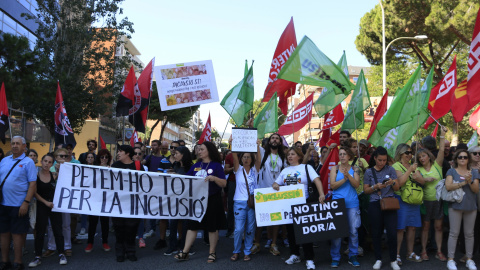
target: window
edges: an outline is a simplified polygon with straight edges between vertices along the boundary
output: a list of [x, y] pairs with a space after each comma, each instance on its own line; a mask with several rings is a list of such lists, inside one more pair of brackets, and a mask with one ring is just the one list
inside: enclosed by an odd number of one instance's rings
[[8, 33], [19, 36], [24, 36], [28, 39], [30, 44], [30, 48], [33, 50], [34, 47], [37, 39], [35, 35], [27, 29], [20, 24], [16, 22], [13, 18], [6, 14], [0, 11], [0, 31], [7, 33]]
[[353, 82], [356, 84], [358, 80], [358, 77], [353, 77]]

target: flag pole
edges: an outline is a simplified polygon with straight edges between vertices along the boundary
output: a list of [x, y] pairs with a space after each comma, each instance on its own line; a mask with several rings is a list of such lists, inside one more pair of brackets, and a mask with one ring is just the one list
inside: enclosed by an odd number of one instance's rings
[[125, 116], [122, 116], [122, 145], [126, 144], [125, 143]]
[[[442, 128], [443, 128], [443, 124], [442, 126], [437, 119], [435, 119], [429, 112], [429, 116]], [[417, 129], [418, 131], [418, 126]]]
[[[311, 121], [308, 111], [307, 113], [309, 127], [310, 139], [310, 143], [313, 143], [313, 140], [311, 130]], [[305, 99], [307, 99], [305, 88], [305, 85], [303, 85], [303, 90]], [[308, 107], [306, 109], [308, 110]], [[308, 104], [306, 105], [308, 106]]]
[[[420, 141], [419, 138], [419, 112], [417, 115], [417, 133], [416, 131], [417, 137], [416, 148], [414, 160], [415, 160], [414, 164], [415, 163], [417, 159], [418, 145]], [[437, 123], [438, 123], [438, 121], [432, 117]], [[439, 125], [441, 126], [440, 123]]]
[[[358, 159], [360, 158], [359, 145], [358, 137], [358, 133], [356, 123], [356, 119], [355, 108], [356, 106], [351, 107], [353, 108], [353, 112], [354, 122], [356, 137], [357, 143], [357, 154]], [[352, 105], [354, 105], [353, 103]]]

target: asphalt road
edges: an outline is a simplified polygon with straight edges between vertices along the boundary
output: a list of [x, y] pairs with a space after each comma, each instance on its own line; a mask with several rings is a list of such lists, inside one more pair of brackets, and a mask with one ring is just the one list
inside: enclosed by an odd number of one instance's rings
[[[117, 263], [113, 248], [115, 239], [113, 233], [110, 234], [109, 243], [112, 247], [111, 252], [106, 252], [101, 249], [101, 240], [98, 233], [95, 238], [94, 250], [90, 253], [85, 253], [86, 241], [82, 244], [76, 244], [73, 248], [73, 256], [68, 258], [68, 264], [64, 266], [59, 265], [57, 255], [42, 259], [42, 263], [36, 269], [90, 269], [99, 270], [122, 269], [167, 269], [171, 270], [178, 269], [238, 269], [245, 270], [246, 268], [253, 269], [306, 269], [305, 262], [302, 256], [302, 262], [294, 265], [287, 265], [283, 262], [289, 257], [289, 249], [279, 244], [281, 256], [273, 256], [263, 247], [261, 252], [252, 256], [251, 262], [244, 262], [242, 254], [239, 261], [233, 262], [229, 259], [233, 250], [233, 239], [225, 237], [225, 231], [220, 231], [221, 236], [217, 248], [217, 261], [211, 265], [206, 262], [208, 254], [208, 246], [204, 244], [203, 239], [197, 238], [194, 247], [196, 254], [190, 257], [190, 261], [180, 262], [176, 261], [172, 256], [163, 256], [165, 249], [159, 250], [153, 250], [154, 243], [158, 240], [158, 236], [146, 239], [147, 247], [143, 249], [137, 249], [137, 256], [139, 260], [135, 262], [126, 261], [122, 263]], [[446, 263], [441, 262], [434, 258], [434, 251], [429, 252], [430, 260], [419, 263], [412, 262], [405, 260], [405, 247], [403, 247], [402, 257], [403, 261], [402, 269], [446, 269]], [[321, 242], [318, 248], [314, 248], [316, 269], [329, 269], [331, 261], [328, 242]], [[372, 269], [374, 261], [373, 251], [367, 249], [364, 257], [358, 257], [361, 265], [358, 269]], [[28, 252], [24, 256], [25, 267], [33, 259], [34, 241], [28, 239], [26, 247]], [[388, 260], [387, 250], [384, 249], [382, 269], [391, 269]], [[355, 269], [347, 263], [347, 257], [343, 256], [339, 269]], [[477, 264], [480, 263], [480, 257], [478, 254], [473, 257]], [[458, 269], [467, 269], [464, 264], [458, 262]], [[419, 254], [420, 246], [416, 244], [415, 251]], [[462, 255], [458, 253], [457, 262]], [[443, 246], [446, 248], [446, 238]], [[342, 251], [347, 247], [343, 246]]]

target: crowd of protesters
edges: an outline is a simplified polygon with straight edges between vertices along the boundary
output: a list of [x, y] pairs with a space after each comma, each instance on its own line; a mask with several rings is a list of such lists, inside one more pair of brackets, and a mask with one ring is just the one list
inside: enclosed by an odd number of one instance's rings
[[[290, 147], [281, 136], [275, 133], [263, 140], [257, 140], [257, 153], [220, 152], [212, 142], [203, 142], [190, 151], [182, 140], [170, 142], [153, 140], [148, 148], [142, 143], [118, 146], [114, 154], [106, 149], [97, 150], [96, 140], [87, 141], [88, 152], [80, 154], [79, 160], [73, 158], [73, 145], [59, 145], [55, 151], [40, 157], [34, 149], [27, 149], [23, 137], [12, 137], [11, 156], [0, 151], [0, 181], [4, 181], [3, 196], [0, 207], [0, 236], [2, 255], [0, 269], [23, 269], [21, 251], [25, 244], [25, 234], [32, 228], [35, 236], [35, 256], [27, 266], [36, 267], [47, 257], [57, 254], [60, 265], [67, 264], [67, 257], [72, 256], [72, 244], [82, 242], [77, 236], [77, 223], [81, 226], [78, 235], [87, 234], [84, 252], [90, 253], [95, 250], [94, 237], [100, 220], [101, 248], [105, 253], [111, 250], [108, 240], [109, 232], [114, 232], [115, 238], [114, 250], [117, 262], [137, 261], [136, 248], [146, 248], [145, 238], [158, 235], [158, 239], [152, 248], [158, 250], [165, 249], [164, 256], [172, 255], [177, 261], [187, 261], [195, 252], [193, 246], [200, 230], [209, 246], [206, 262], [213, 263], [217, 260], [216, 247], [220, 239], [219, 230], [226, 230], [226, 236], [233, 238], [231, 261], [238, 261], [243, 253], [243, 261], [249, 261], [265, 247], [274, 257], [281, 254], [278, 243], [290, 249], [285, 264], [296, 264], [302, 261], [301, 249], [307, 269], [315, 269], [315, 257], [314, 248], [323, 243], [297, 244], [292, 225], [256, 227], [254, 207], [249, 200], [255, 189], [269, 187], [279, 191], [280, 186], [303, 184], [307, 202], [322, 203], [330, 199], [344, 199], [348, 221], [348, 238], [330, 239], [331, 268], [338, 268], [342, 262], [342, 254], [347, 255], [347, 263], [357, 268], [362, 263], [372, 263], [374, 270], [382, 267], [382, 243], [384, 234], [388, 250], [390, 267], [396, 270], [407, 261], [420, 263], [434, 258], [446, 263], [449, 270], [457, 269], [455, 257], [458, 242], [463, 256], [460, 260], [470, 270], [476, 270], [473, 254], [480, 251], [479, 226], [477, 212], [480, 201], [479, 190], [480, 147], [467, 148], [463, 143], [452, 148], [445, 138], [446, 129], [442, 128], [438, 145], [434, 137], [428, 136], [411, 144], [398, 144], [394, 156], [389, 156], [385, 148], [372, 146], [365, 140], [355, 141], [348, 131], [340, 131], [339, 146], [335, 143], [318, 148], [312, 143], [297, 142]], [[179, 219], [164, 220], [106, 217], [53, 212], [53, 199], [61, 165], [66, 162], [79, 163], [88, 165], [203, 177], [208, 184], [208, 206], [201, 222]], [[447, 192], [462, 191], [463, 200], [454, 202], [437, 200], [437, 186], [443, 183]], [[329, 177], [321, 177], [320, 172], [330, 152], [338, 148], [339, 164], [330, 168]], [[376, 261], [368, 262], [358, 258], [370, 250], [370, 243]], [[396, 200], [398, 207], [387, 208], [384, 199]], [[11, 264], [8, 252], [13, 240], [15, 258]], [[403, 242], [406, 247], [406, 258], [399, 255]], [[435, 254], [429, 254], [427, 247], [429, 243], [436, 248]], [[443, 246], [444, 230], [449, 230], [447, 244]], [[310, 180], [317, 189], [314, 193], [308, 188]], [[323, 190], [326, 181], [331, 191]], [[342, 242], [347, 246], [342, 253]], [[14, 183], [17, 179], [25, 184]]]

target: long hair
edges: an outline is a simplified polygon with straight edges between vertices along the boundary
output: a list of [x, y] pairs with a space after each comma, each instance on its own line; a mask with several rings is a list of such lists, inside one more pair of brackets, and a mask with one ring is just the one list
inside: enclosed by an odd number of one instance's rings
[[388, 157], [388, 153], [386, 149], [384, 147], [380, 146], [378, 146], [376, 150], [373, 153], [370, 160], [369, 164], [369, 168], [373, 168], [376, 164], [375, 158], [379, 156], [384, 155]]
[[430, 164], [433, 166], [436, 160], [435, 156], [431, 153], [432, 152], [427, 149], [423, 148], [418, 150], [416, 154], [416, 163], [417, 163], [419, 167], [423, 167], [423, 165], [420, 161], [420, 155], [421, 153], [425, 153], [429, 157], [430, 161]]
[[467, 167], [468, 170], [472, 169], [471, 168], [471, 161], [472, 161], [470, 153], [465, 149], [460, 149], [456, 151], [453, 156], [453, 160], [454, 164], [453, 167], [456, 168], [458, 167], [458, 156], [462, 153], [466, 153], [468, 158]]
[[96, 165], [100, 165], [101, 163], [101, 156], [105, 156], [105, 154], [108, 158], [107, 164], [110, 165], [112, 158], [112, 156], [109, 150], [105, 149], [101, 149], [96, 156], [94, 164]]
[[401, 155], [405, 153], [410, 148], [411, 148], [408, 144], [402, 143], [397, 146], [394, 159], [394, 162], [400, 162], [401, 158]]
[[277, 151], [278, 149], [278, 154], [282, 161], [282, 163], [284, 163], [286, 159], [286, 157], [284, 151], [284, 147], [282, 137], [277, 133], [273, 133], [268, 139], [268, 141], [266, 145], [265, 150], [264, 156], [262, 160], [260, 168], [261, 167], [263, 167], [268, 157], [271, 153], [270, 143], [269, 145], [269, 143], [272, 137], [273, 136], [277, 136], [280, 138], [280, 142]]
[[215, 162], [222, 163], [222, 161], [219, 152], [216, 147], [214, 143], [207, 141], [205, 141], [201, 144], [204, 145], [207, 149], [210, 160]]
[[182, 158], [181, 161], [186, 172], [188, 172], [190, 168], [193, 164], [190, 152], [187, 147], [183, 146], [180, 146], [176, 148], [176, 151], [182, 154]]

